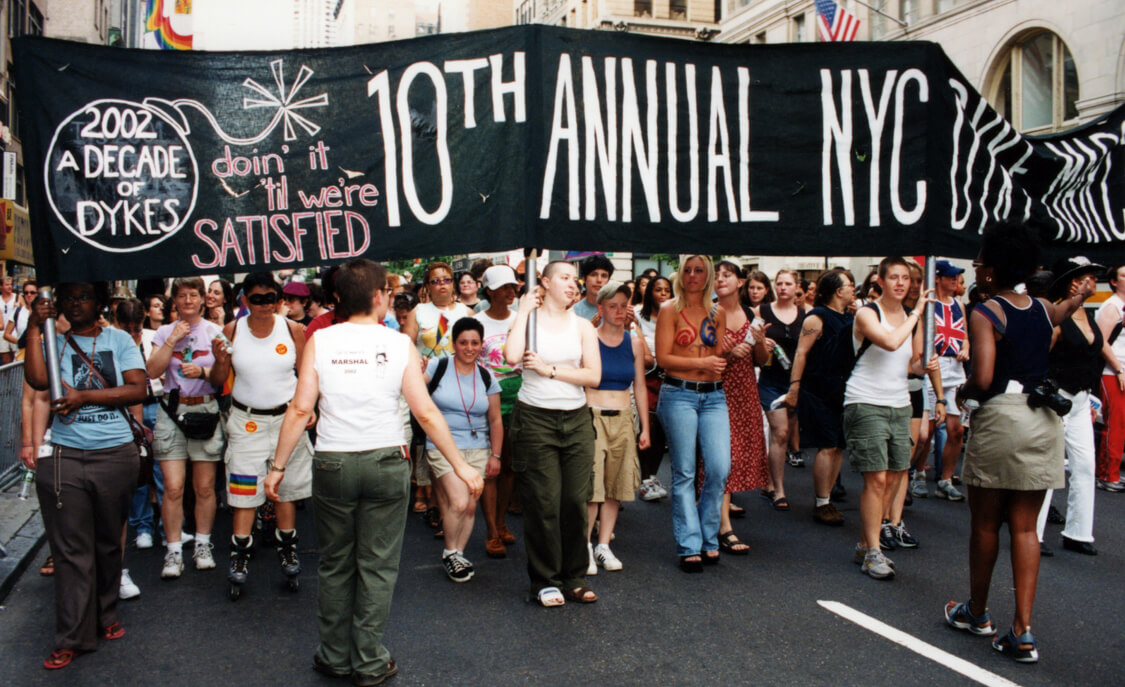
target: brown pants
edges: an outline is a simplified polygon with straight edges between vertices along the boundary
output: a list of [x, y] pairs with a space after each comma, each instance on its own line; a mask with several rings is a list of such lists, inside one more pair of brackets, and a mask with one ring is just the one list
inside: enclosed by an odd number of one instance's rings
[[136, 445], [131, 442], [115, 447], [88, 451], [57, 445], [52, 456], [38, 459], [36, 489], [51, 551], [55, 561], [56, 649], [91, 651], [97, 648], [98, 630], [117, 622], [116, 611], [122, 566], [121, 536], [138, 475], [139, 461]]

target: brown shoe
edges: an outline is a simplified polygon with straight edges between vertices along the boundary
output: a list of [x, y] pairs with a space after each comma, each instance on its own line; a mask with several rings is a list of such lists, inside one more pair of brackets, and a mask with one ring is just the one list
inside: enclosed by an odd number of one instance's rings
[[516, 537], [510, 532], [506, 526], [503, 526], [497, 529], [500, 538], [505, 545], [511, 545], [516, 543]]
[[488, 557], [497, 559], [506, 557], [506, 548], [501, 538], [499, 537], [486, 539], [486, 552]]
[[822, 506], [815, 507], [813, 516], [814, 520], [821, 524], [832, 526], [842, 526], [844, 523], [844, 516], [837, 510], [835, 506], [830, 503]]

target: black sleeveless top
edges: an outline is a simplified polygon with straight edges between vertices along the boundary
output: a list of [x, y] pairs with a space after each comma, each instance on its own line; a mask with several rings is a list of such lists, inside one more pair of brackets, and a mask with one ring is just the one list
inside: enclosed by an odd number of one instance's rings
[[1103, 339], [1101, 331], [1090, 315], [1089, 311], [1083, 308], [1083, 314], [1093, 332], [1093, 341], [1089, 342], [1072, 318], [1067, 318], [1060, 326], [1061, 334], [1050, 354], [1050, 376], [1062, 389], [1070, 393], [1095, 390], [1100, 383], [1104, 360], [1101, 354]]
[[1048, 376], [1049, 366], [1050, 343], [1053, 331], [1053, 326], [1043, 304], [1033, 297], [1029, 306], [1023, 309], [1017, 307], [1003, 297], [994, 297], [990, 302], [997, 302], [1006, 317], [1003, 324], [989, 308], [982, 306], [979, 310], [1002, 336], [996, 343], [993, 380], [982, 401], [1004, 392], [1009, 381], [1018, 381], [1027, 391]]
[[[788, 355], [790, 362], [794, 359], [803, 321], [807, 314], [805, 309], [798, 305], [798, 314], [793, 322], [787, 324], [780, 320], [774, 312], [770, 304], [762, 304], [760, 308], [761, 317], [766, 322], [765, 333], [766, 337], [774, 340], [784, 351]], [[790, 372], [777, 363], [776, 358], [772, 356], [770, 362], [762, 367], [759, 379], [759, 383], [766, 386], [781, 387], [788, 387], [790, 376]]]
[[847, 312], [840, 313], [826, 306], [820, 305], [813, 308], [808, 314], [818, 316], [822, 323], [822, 333], [809, 350], [802, 378], [801, 389], [822, 399], [843, 404], [844, 380], [837, 368], [835, 358], [841, 330], [854, 321], [854, 316]]

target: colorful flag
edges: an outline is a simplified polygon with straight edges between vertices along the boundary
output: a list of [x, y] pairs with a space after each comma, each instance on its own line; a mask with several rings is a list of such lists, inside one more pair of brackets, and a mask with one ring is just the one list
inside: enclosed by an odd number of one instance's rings
[[859, 21], [856, 16], [849, 12], [840, 4], [834, 0], [816, 0], [816, 5], [818, 16], [818, 23], [820, 39], [825, 42], [842, 41], [854, 41], [859, 25]]
[[438, 346], [440, 347], [449, 330], [449, 323], [447, 318], [443, 313], [439, 319], [436, 330], [436, 341]]

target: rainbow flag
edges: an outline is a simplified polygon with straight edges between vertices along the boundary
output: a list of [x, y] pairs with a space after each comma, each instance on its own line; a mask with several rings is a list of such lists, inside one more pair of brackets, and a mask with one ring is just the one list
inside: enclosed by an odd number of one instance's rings
[[257, 492], [258, 478], [253, 475], [247, 475], [231, 474], [230, 477], [229, 491], [231, 495], [251, 496], [255, 496]]
[[448, 320], [444, 314], [440, 316], [437, 326], [435, 339], [436, 343], [440, 348], [442, 342], [445, 338], [449, 330], [449, 325]]
[[[173, 27], [171, 19], [171, 14], [191, 15], [192, 4], [190, 0], [147, 0], [145, 28], [147, 32], [153, 33], [157, 43], [163, 50], [190, 50], [192, 46], [192, 34], [178, 34]], [[165, 11], [165, 3], [174, 3], [173, 12], [169, 13]]]

